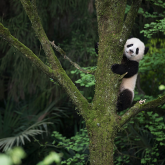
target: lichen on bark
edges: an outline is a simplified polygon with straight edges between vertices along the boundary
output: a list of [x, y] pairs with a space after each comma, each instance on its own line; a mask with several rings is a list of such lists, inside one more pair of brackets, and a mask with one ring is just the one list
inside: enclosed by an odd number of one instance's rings
[[[120, 9], [125, 9], [127, 1], [115, 0], [96, 0], [96, 5], [98, 25], [99, 43], [99, 53], [98, 58], [97, 69], [95, 75], [96, 83], [95, 88], [95, 92], [92, 109], [91, 116], [94, 120], [92, 124], [86, 124], [90, 125], [88, 130], [91, 141], [90, 148], [90, 152], [92, 153], [91, 160], [91, 165], [99, 165], [103, 164], [108, 165], [113, 165], [113, 155], [114, 139], [118, 129], [119, 129], [119, 117], [116, 113], [116, 104], [119, 82], [119, 76], [112, 73], [111, 66], [115, 63], [120, 63], [123, 53], [123, 46], [126, 40], [125, 36], [129, 35], [130, 31], [125, 31], [123, 36], [123, 28], [124, 22], [125, 10]], [[100, 143], [104, 140], [104, 144], [98, 145], [99, 141]], [[130, 13], [129, 16], [134, 15]], [[99, 123], [99, 127], [96, 125]], [[104, 155], [102, 152], [104, 149]]]

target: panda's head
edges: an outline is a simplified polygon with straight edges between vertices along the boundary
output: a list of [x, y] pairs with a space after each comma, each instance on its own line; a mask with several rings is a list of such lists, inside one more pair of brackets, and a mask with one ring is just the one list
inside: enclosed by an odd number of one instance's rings
[[140, 40], [137, 38], [132, 38], [127, 40], [125, 45], [124, 48], [124, 53], [127, 58], [127, 59], [139, 62], [148, 51], [150, 49], [147, 47], [145, 47], [144, 43]]

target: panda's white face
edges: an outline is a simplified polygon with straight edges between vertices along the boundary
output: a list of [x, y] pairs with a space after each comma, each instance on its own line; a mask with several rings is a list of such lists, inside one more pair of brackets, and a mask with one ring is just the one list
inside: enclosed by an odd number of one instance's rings
[[145, 46], [143, 42], [137, 38], [132, 38], [127, 40], [125, 45], [124, 48], [124, 53], [127, 58], [131, 60], [139, 62], [143, 57], [144, 56]]

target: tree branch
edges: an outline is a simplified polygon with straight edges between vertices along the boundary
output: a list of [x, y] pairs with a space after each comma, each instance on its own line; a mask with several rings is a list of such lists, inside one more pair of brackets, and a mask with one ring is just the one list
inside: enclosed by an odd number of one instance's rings
[[121, 36], [121, 40], [119, 41], [123, 41], [125, 44], [125, 42], [128, 38], [129, 34], [130, 35], [133, 25], [135, 21], [136, 16], [137, 16], [138, 11], [141, 4], [142, 0], [133, 0], [130, 10], [127, 15], [125, 21], [123, 25]]
[[66, 91], [72, 100], [75, 106], [77, 106], [80, 112], [83, 116], [85, 118], [87, 117], [90, 112], [88, 109], [89, 109], [89, 105], [88, 101], [84, 97], [79, 91], [75, 85], [67, 75], [66, 73], [61, 66], [61, 65], [57, 67], [54, 70], [43, 63], [32, 51], [10, 34], [9, 30], [6, 28], [0, 23], [0, 37], [1, 37], [13, 46], [19, 51], [23, 54], [35, 65], [52, 79], [56, 79], [59, 83]]
[[50, 66], [53, 70], [58, 69], [56, 68], [61, 67], [61, 65], [59, 61], [55, 55], [53, 50], [46, 35], [42, 25], [41, 22], [41, 21], [37, 12], [36, 1], [37, 0], [33, 0], [31, 3], [30, 0], [20, 0], [26, 13], [28, 16], [32, 24], [32, 26], [39, 40], [40, 41], [47, 58], [48, 62], [49, 62]]
[[163, 96], [162, 96], [154, 100], [144, 104], [141, 104], [138, 102], [132, 107], [122, 116], [121, 115], [121, 120], [119, 121], [119, 125], [122, 126], [126, 123], [133, 117], [137, 114], [142, 111], [146, 111], [150, 109], [156, 108], [156, 107], [165, 103], [165, 95]]
[[46, 72], [46, 75], [49, 69], [49, 67], [44, 64], [34, 53], [17, 39], [11, 35], [9, 30], [6, 28], [0, 23], [0, 37], [1, 37], [14, 47], [23, 54], [30, 60], [31, 60], [33, 64], [34, 64], [39, 68], [44, 71], [45, 74]]
[[51, 45], [57, 50], [55, 51], [57, 51], [65, 58], [63, 59], [67, 59], [74, 67], [83, 72], [89, 74], [94, 74], [95, 70], [93, 71], [94, 70], [90, 71], [92, 70], [86, 70], [80, 67], [77, 63], [73, 62], [70, 58], [66, 56], [66, 54], [60, 47], [55, 45], [54, 41], [51, 42], [50, 40]]

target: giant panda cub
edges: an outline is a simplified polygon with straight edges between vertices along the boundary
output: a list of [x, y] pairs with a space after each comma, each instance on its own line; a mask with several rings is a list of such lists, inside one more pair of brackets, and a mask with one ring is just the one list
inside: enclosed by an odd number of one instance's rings
[[132, 38], [127, 40], [125, 45], [124, 47], [124, 51], [123, 58], [121, 64], [116, 64], [112, 65], [111, 69], [114, 73], [122, 75], [127, 72], [127, 73], [123, 78], [120, 86], [118, 99], [117, 102], [117, 111], [119, 112], [124, 110], [128, 108], [131, 104], [133, 100], [134, 96], [134, 90], [137, 78], [138, 72], [139, 62], [147, 52], [148, 52], [149, 48], [145, 46], [143, 42], [137, 38]]

